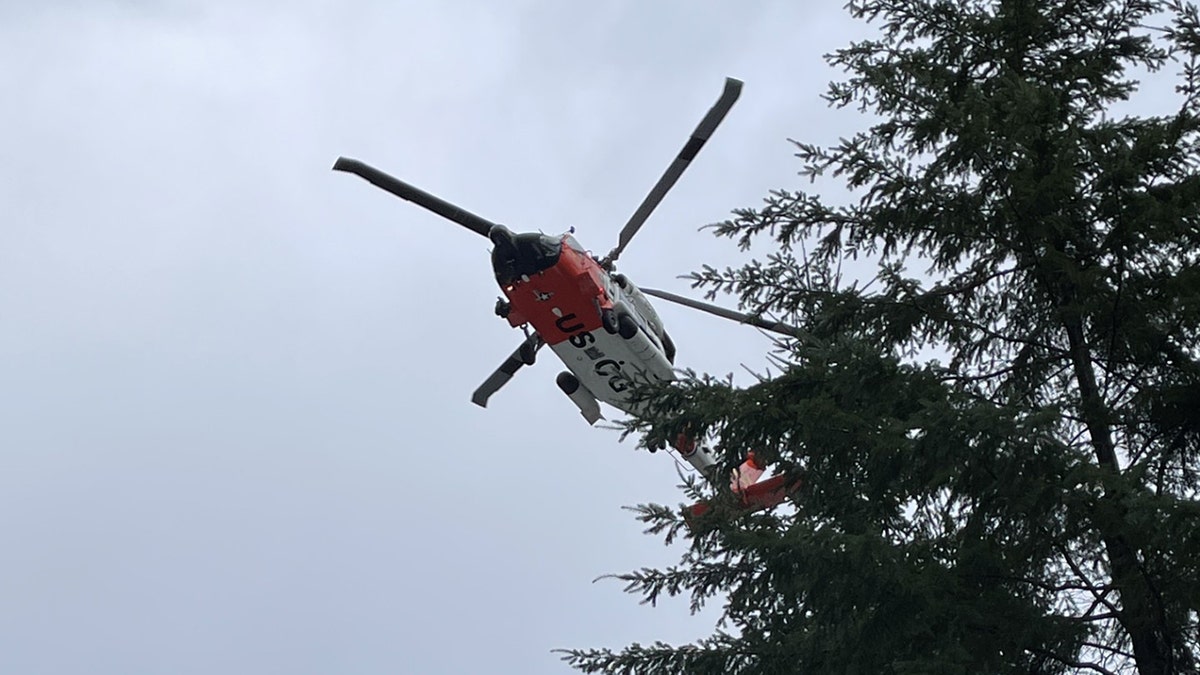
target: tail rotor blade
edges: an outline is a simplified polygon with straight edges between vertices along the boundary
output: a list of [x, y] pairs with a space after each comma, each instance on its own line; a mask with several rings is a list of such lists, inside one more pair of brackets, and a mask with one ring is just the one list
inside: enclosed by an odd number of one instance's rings
[[343, 157], [339, 157], [333, 166], [333, 170], [347, 172], [358, 176], [378, 187], [400, 198], [414, 203], [447, 219], [459, 224], [474, 232], [486, 237], [494, 224], [490, 221], [437, 197], [358, 160]]
[[526, 356], [530, 362], [536, 353], [545, 344], [537, 333], [531, 335], [502, 363], [500, 367], [489, 376], [472, 394], [472, 402], [481, 407], [486, 407], [490, 397], [511, 380], [517, 371], [527, 363]]
[[713, 133], [739, 97], [744, 82], [733, 78], [726, 78], [724, 88], [718, 100], [703, 118], [675, 159], [670, 165], [620, 232], [617, 246], [609, 253], [606, 259], [610, 263], [616, 261], [625, 248], [666, 194], [677, 181], [693, 159]]
[[741, 323], [752, 325], [765, 330], [806, 341], [813, 341], [813, 337], [802, 329], [785, 324], [764, 319], [664, 291], [639, 287], [644, 294], [649, 295]]

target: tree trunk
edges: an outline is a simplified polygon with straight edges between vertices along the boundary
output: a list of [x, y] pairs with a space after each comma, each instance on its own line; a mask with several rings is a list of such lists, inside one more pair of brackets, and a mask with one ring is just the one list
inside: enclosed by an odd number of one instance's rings
[[[1120, 622], [1129, 635], [1139, 675], [1168, 675], [1174, 672], [1172, 653], [1161, 625], [1156, 619], [1161, 613], [1149, 581], [1141, 571], [1136, 552], [1124, 534], [1127, 510], [1121, 501], [1121, 491], [1106, 490], [1103, 497], [1112, 507], [1113, 518], [1098, 518], [1096, 523], [1108, 556], [1112, 579], [1119, 592], [1121, 601]], [[1106, 405], [1101, 396], [1084, 331], [1082, 318], [1075, 313], [1064, 320], [1069, 341], [1071, 358], [1081, 397], [1082, 414], [1099, 464], [1114, 473], [1120, 473], [1120, 468], [1110, 430]]]

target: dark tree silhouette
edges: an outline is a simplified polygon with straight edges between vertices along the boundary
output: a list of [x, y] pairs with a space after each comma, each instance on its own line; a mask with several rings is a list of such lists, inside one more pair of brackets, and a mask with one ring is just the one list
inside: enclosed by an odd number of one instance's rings
[[[773, 191], [760, 208], [741, 210], [715, 230], [745, 247], [770, 246], [764, 262], [694, 274], [697, 287], [734, 293], [748, 311], [789, 320], [811, 337], [778, 342], [775, 372], [746, 389], [705, 377], [643, 392], [651, 406], [631, 426], [649, 447], [685, 431], [711, 434], [735, 466], [748, 448], [803, 480], [792, 505], [750, 516], [718, 508], [695, 533], [684, 527], [677, 508], [639, 506], [651, 533], [689, 537], [691, 546], [676, 567], [618, 575], [648, 601], [676, 593], [724, 603], [720, 631], [693, 644], [566, 651], [567, 662], [588, 673], [1176, 673], [1195, 672], [1200, 658], [1200, 507], [1197, 496], [1200, 443], [1200, 151], [1200, 16], [1184, 2], [1072, 0], [861, 0], [848, 10], [880, 27], [879, 38], [853, 44], [827, 57], [846, 76], [827, 91], [832, 105], [867, 112], [866, 129], [830, 147], [796, 143], [803, 170], [819, 186], [840, 183], [851, 195], [839, 203], [805, 189]], [[1175, 99], [1144, 102], [1164, 109], [1155, 116], [1118, 113], [1148, 73], [1160, 78], [1177, 73]], [[872, 283], [849, 283], [840, 271], [847, 257], [877, 265]], [[691, 486], [701, 496], [722, 500], [720, 490]]]

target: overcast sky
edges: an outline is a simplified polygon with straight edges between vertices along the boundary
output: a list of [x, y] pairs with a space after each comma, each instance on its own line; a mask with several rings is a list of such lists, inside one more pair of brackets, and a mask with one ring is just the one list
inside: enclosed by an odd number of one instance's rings
[[[696, 229], [758, 202], [770, 188], [799, 185], [788, 137], [828, 143], [858, 124], [818, 99], [833, 73], [820, 58], [862, 31], [833, 3], [770, 2], [210, 2], [0, 2], [0, 597], [0, 673], [566, 673], [553, 648], [689, 641], [711, 632], [714, 614], [689, 617], [685, 600], [645, 607], [599, 575], [673, 562], [679, 553], [646, 536], [622, 505], [682, 501], [670, 457], [637, 452], [614, 431], [590, 429], [553, 383], [560, 366], [548, 351], [481, 410], [468, 395], [520, 341], [520, 335], [491, 314], [496, 295], [484, 240], [349, 176], [329, 171], [338, 154], [358, 157], [513, 229], [558, 232], [573, 224], [583, 245], [607, 252], [620, 228], [732, 75], [746, 82], [740, 102], [622, 258], [621, 269], [643, 285], [689, 293], [681, 273], [743, 259], [732, 245]], [[679, 347], [678, 365], [748, 380], [740, 365], [761, 366], [768, 341], [753, 330], [670, 306], [659, 308]]]

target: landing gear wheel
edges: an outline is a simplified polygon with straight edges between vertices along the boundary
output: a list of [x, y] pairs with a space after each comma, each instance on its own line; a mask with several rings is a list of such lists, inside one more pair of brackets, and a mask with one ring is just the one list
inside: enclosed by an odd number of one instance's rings
[[606, 332], [610, 334], [617, 334], [620, 329], [619, 322], [615, 310], [611, 308], [603, 308], [601, 311], [601, 315], [602, 325]]
[[559, 373], [556, 379], [556, 384], [564, 394], [569, 396], [575, 393], [580, 388], [580, 382], [574, 374], [564, 371]]

